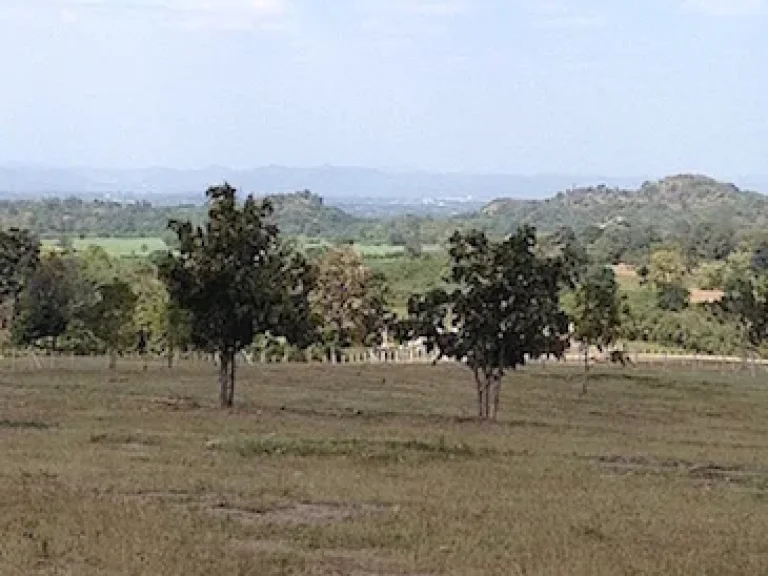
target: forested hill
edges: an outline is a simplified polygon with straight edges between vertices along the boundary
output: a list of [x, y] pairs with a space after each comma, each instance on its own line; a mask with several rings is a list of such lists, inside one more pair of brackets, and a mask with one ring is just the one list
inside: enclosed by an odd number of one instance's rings
[[[566, 226], [580, 232], [617, 230], [616, 234], [626, 236], [639, 234], [650, 238], [674, 236], [705, 222], [740, 234], [768, 226], [768, 196], [740, 190], [734, 186], [701, 176], [683, 175], [645, 184], [638, 190], [615, 189], [602, 186], [567, 191], [545, 200], [524, 200], [502, 199], [491, 202], [478, 213], [450, 218], [403, 216], [386, 219], [367, 219], [351, 215], [338, 208], [326, 205], [321, 197], [307, 191], [271, 196], [275, 211], [274, 219], [285, 235], [327, 239], [331, 241], [352, 240], [365, 243], [402, 244], [415, 238], [424, 245], [442, 242], [456, 229], [480, 228], [496, 235], [505, 235], [525, 223], [532, 224], [544, 233]], [[36, 200], [0, 200], [0, 227], [24, 227], [42, 237], [83, 236], [168, 237], [167, 224], [169, 219], [189, 219], [196, 223], [202, 222], [206, 214], [206, 206], [155, 206], [147, 202], [126, 203], [69, 198]]]
[[342, 236], [348, 234], [356, 235], [368, 221], [351, 215], [338, 208], [325, 205], [322, 198], [308, 191], [271, 196], [270, 200], [275, 210], [275, 217], [283, 233], [291, 236], [328, 237]]
[[[25, 200], [0, 200], [0, 227], [7, 228], [13, 226], [28, 229], [42, 237], [76, 236], [81, 235], [110, 236], [163, 236], [168, 234], [167, 227], [169, 219], [187, 219], [197, 223], [202, 222], [206, 214], [206, 207], [201, 205], [165, 206], [155, 206], [147, 202], [124, 203], [96, 200], [90, 201], [72, 197], [64, 199]], [[293, 194], [279, 195], [270, 198], [275, 208], [275, 220], [286, 235], [331, 236], [338, 234], [356, 233], [366, 222], [333, 207], [326, 206], [321, 198], [308, 192], [298, 192]]]
[[647, 182], [638, 190], [615, 189], [602, 186], [578, 189], [559, 193], [555, 197], [539, 201], [525, 201], [510, 199], [501, 199], [489, 203], [478, 216], [471, 218], [478, 225], [498, 233], [505, 233], [522, 223], [531, 224], [542, 230], [550, 230], [565, 226], [581, 231], [591, 226], [602, 227], [619, 222], [638, 227], [652, 227], [662, 234], [675, 234], [683, 226], [707, 222], [727, 225], [737, 229], [761, 227], [768, 225], [768, 196], [753, 192], [739, 190], [736, 186], [698, 175], [678, 175], [656, 182]]

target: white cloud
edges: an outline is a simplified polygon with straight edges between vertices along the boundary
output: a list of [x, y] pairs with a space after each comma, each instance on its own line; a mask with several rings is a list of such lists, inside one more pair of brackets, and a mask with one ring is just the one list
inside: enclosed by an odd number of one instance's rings
[[682, 7], [685, 12], [703, 14], [703, 15], [724, 17], [731, 16], [751, 16], [764, 14], [768, 11], [768, 7], [765, 0], [683, 0]]

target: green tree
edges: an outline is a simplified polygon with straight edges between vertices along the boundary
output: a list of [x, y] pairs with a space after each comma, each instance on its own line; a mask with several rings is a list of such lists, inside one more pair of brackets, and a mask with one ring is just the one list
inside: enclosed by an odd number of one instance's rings
[[228, 184], [209, 188], [209, 221], [203, 226], [194, 227], [190, 222], [171, 221], [168, 226], [176, 232], [179, 242], [179, 254], [170, 256], [161, 267], [161, 276], [167, 284], [171, 300], [190, 314], [193, 342], [201, 348], [218, 353], [220, 358], [219, 386], [221, 407], [231, 407], [234, 401], [236, 366], [236, 353], [252, 343], [256, 334], [265, 333], [280, 336], [303, 347], [314, 337], [308, 298], [313, 285], [311, 269], [302, 256], [281, 244], [277, 227], [267, 221], [273, 212], [269, 201], [257, 202], [253, 196], [248, 196], [242, 206], [237, 203], [237, 191]]
[[768, 272], [768, 242], [760, 245], [754, 250], [751, 263], [754, 270], [758, 272]]
[[57, 339], [65, 333], [75, 316], [78, 277], [79, 271], [75, 264], [68, 258], [53, 253], [41, 259], [35, 270], [31, 272], [18, 298], [16, 314], [13, 326], [13, 338], [16, 343], [24, 345], [34, 344], [40, 340], [46, 340], [53, 351], [57, 349]]
[[169, 304], [169, 297], [167, 289], [164, 283], [155, 276], [154, 271], [144, 270], [142, 274], [131, 284], [137, 298], [135, 321], [136, 325], [147, 332], [147, 349], [156, 350], [164, 345], [165, 330], [167, 325], [167, 312]]
[[646, 286], [648, 284], [650, 275], [650, 268], [645, 263], [638, 268], [637, 272], [639, 280], [639, 284], [642, 286]]
[[690, 291], [679, 283], [660, 283], [656, 285], [656, 291], [657, 305], [659, 309], [670, 312], [678, 312], [688, 308], [690, 301]]
[[316, 279], [316, 286], [310, 296], [312, 307], [322, 324], [324, 340], [335, 349], [358, 345], [372, 345], [379, 342], [382, 331], [386, 325], [389, 313], [386, 308], [386, 286], [382, 274], [374, 272], [364, 265], [362, 258], [352, 247], [334, 247], [324, 254], [315, 264], [317, 270]]
[[406, 256], [413, 259], [420, 258], [423, 254], [423, 247], [419, 236], [409, 236], [406, 241], [404, 247], [404, 251]]
[[498, 412], [501, 381], [507, 370], [513, 370], [525, 364], [527, 357], [537, 357], [563, 346], [568, 332], [568, 319], [560, 307], [559, 297], [561, 285], [565, 278], [562, 260], [540, 257], [536, 252], [536, 236], [533, 228], [525, 227], [501, 243], [490, 241], [483, 232], [455, 233], [450, 241], [451, 271], [448, 281], [452, 288], [433, 290], [423, 295], [414, 295], [408, 304], [409, 318], [399, 324], [398, 335], [400, 339], [423, 337], [429, 349], [438, 349], [441, 356], [450, 357], [463, 362], [473, 371], [477, 388], [478, 414], [481, 419], [496, 419]]
[[83, 273], [88, 279], [97, 284], [108, 283], [124, 275], [125, 270], [121, 268], [120, 263], [117, 259], [111, 257], [104, 248], [94, 245], [89, 245], [86, 249], [78, 253], [79, 258], [82, 266]]
[[723, 279], [725, 286], [731, 285], [740, 279], [749, 277], [755, 272], [754, 263], [754, 253], [746, 250], [738, 250], [731, 253], [727, 259], [723, 275]]
[[29, 231], [12, 228], [6, 231], [0, 231], [0, 303], [5, 304], [11, 301], [13, 309], [13, 314], [16, 314], [18, 297], [31, 273], [38, 267], [40, 259], [40, 243]]
[[658, 286], [670, 284], [682, 284], [686, 268], [682, 257], [679, 252], [673, 250], [664, 249], [653, 252], [650, 259], [649, 271], [649, 278], [654, 284]]
[[660, 249], [651, 254], [648, 276], [655, 287], [657, 304], [660, 309], [667, 311], [679, 311], [684, 309], [689, 305], [690, 294], [683, 284], [686, 268], [683, 257], [678, 251], [669, 249]]
[[575, 233], [570, 227], [561, 227], [552, 234], [546, 237], [542, 243], [541, 252], [546, 256], [552, 258], [558, 258], [562, 261], [566, 278], [571, 286], [577, 285], [587, 269], [589, 262], [588, 252]]
[[734, 249], [736, 245], [736, 232], [730, 225], [711, 222], [704, 222], [696, 225], [682, 238], [682, 245], [689, 270], [702, 261], [719, 260], [725, 260]]
[[585, 369], [584, 392], [587, 386], [586, 374], [589, 368], [589, 346], [595, 346], [602, 351], [616, 340], [621, 323], [621, 299], [614, 271], [608, 267], [602, 266], [592, 270], [586, 275], [574, 294], [575, 310], [572, 319], [575, 326], [574, 338], [584, 345], [584, 365]]
[[723, 310], [737, 318], [741, 326], [746, 341], [754, 348], [759, 348], [768, 342], [768, 274], [757, 275], [741, 277], [730, 282], [726, 289], [725, 295], [720, 304]]
[[719, 290], [724, 288], [724, 280], [726, 265], [725, 261], [716, 261], [714, 262], [704, 262], [695, 271], [696, 284], [700, 289], [709, 290]]
[[110, 359], [109, 365], [110, 369], [115, 369], [118, 354], [135, 345], [137, 332], [134, 320], [137, 298], [130, 285], [122, 280], [115, 280], [109, 283], [101, 284], [97, 289], [96, 296], [97, 300], [87, 313], [86, 325], [91, 332], [107, 349]]
[[[176, 302], [172, 300], [165, 283], [157, 275], [153, 268], [150, 272], [146, 269], [135, 284], [138, 298], [136, 317], [137, 324], [147, 330], [149, 334], [150, 346], [154, 351], [165, 351], [168, 367], [172, 368], [176, 351], [188, 348], [191, 343], [191, 330], [189, 314]], [[166, 253], [157, 259], [157, 265], [161, 267], [168, 254]]]
[[192, 344], [191, 319], [189, 312], [183, 308], [176, 302], [169, 300], [165, 313], [165, 337], [166, 355], [169, 369], [173, 367], [174, 356], [176, 351], [185, 350]]

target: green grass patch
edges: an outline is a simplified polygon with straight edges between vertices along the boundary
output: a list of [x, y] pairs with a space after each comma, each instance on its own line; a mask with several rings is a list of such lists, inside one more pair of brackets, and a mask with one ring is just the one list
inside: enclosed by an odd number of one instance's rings
[[372, 440], [359, 438], [339, 439], [311, 439], [303, 438], [295, 439], [266, 436], [257, 438], [243, 438], [217, 445], [220, 448], [233, 451], [244, 457], [255, 456], [342, 457], [348, 457], [362, 460], [392, 462], [430, 459], [445, 460], [486, 456], [490, 454], [489, 449], [477, 449], [462, 443], [457, 444], [449, 443], [442, 437], [434, 441], [392, 439], [382, 440]]
[[45, 430], [51, 428], [51, 425], [43, 422], [35, 421], [16, 421], [4, 419], [0, 421], [0, 429], [22, 429]]

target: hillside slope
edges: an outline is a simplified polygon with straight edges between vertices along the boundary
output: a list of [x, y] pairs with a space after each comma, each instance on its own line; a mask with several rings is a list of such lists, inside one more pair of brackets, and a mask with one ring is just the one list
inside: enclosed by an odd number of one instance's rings
[[[78, 198], [55, 199], [49, 198], [42, 200], [0, 200], [0, 228], [19, 227], [28, 229], [42, 237], [57, 237], [65, 235], [123, 236], [159, 236], [169, 234], [167, 226], [169, 219], [188, 219], [197, 225], [205, 220], [207, 209], [204, 205], [154, 206], [147, 202], [124, 203], [98, 200], [89, 201]], [[337, 208], [326, 206], [320, 197], [308, 192], [298, 192], [292, 194], [269, 196], [275, 209], [274, 219], [284, 233], [290, 236], [300, 235], [326, 237], [334, 237], [340, 234], [356, 234], [367, 221], [348, 214]]]
[[473, 217], [474, 223], [495, 232], [504, 233], [523, 223], [531, 224], [542, 230], [550, 230], [567, 225], [577, 231], [592, 226], [602, 226], [621, 221], [634, 226], [651, 226], [663, 233], [674, 233], [682, 226], [705, 222], [716, 222], [738, 228], [765, 227], [768, 223], [768, 197], [755, 192], [743, 191], [732, 184], [723, 183], [708, 177], [696, 175], [678, 175], [655, 182], [647, 182], [638, 190], [615, 189], [602, 186], [577, 189], [559, 193], [555, 197], [540, 201], [505, 199], [495, 200], [484, 207], [480, 214]]
[[325, 205], [322, 198], [307, 191], [269, 196], [275, 210], [275, 219], [279, 226], [282, 233], [291, 236], [319, 237], [323, 238], [357, 234], [360, 227], [365, 224], [366, 220], [350, 215], [338, 208]]
[[[702, 176], [682, 175], [642, 185], [637, 191], [603, 186], [570, 190], [545, 200], [500, 199], [491, 202], [477, 213], [452, 217], [432, 217], [400, 216], [388, 218], [363, 218], [326, 204], [320, 196], [307, 191], [270, 196], [275, 208], [274, 219], [285, 235], [318, 238], [334, 241], [349, 239], [365, 243], [400, 243], [416, 237], [423, 244], [442, 243], [456, 229], [480, 228], [494, 235], [506, 235], [522, 224], [532, 224], [544, 233], [567, 225], [579, 233], [589, 228], [630, 228], [632, 232], [650, 237], [676, 235], [702, 223], [710, 223], [742, 234], [752, 230], [768, 228], [768, 197]], [[200, 205], [156, 206], [146, 202], [123, 203], [75, 198], [47, 200], [0, 200], [0, 227], [24, 227], [43, 237], [88, 235], [105, 236], [167, 236], [167, 223], [170, 218], [190, 219], [197, 224], [205, 219], [206, 208]]]

